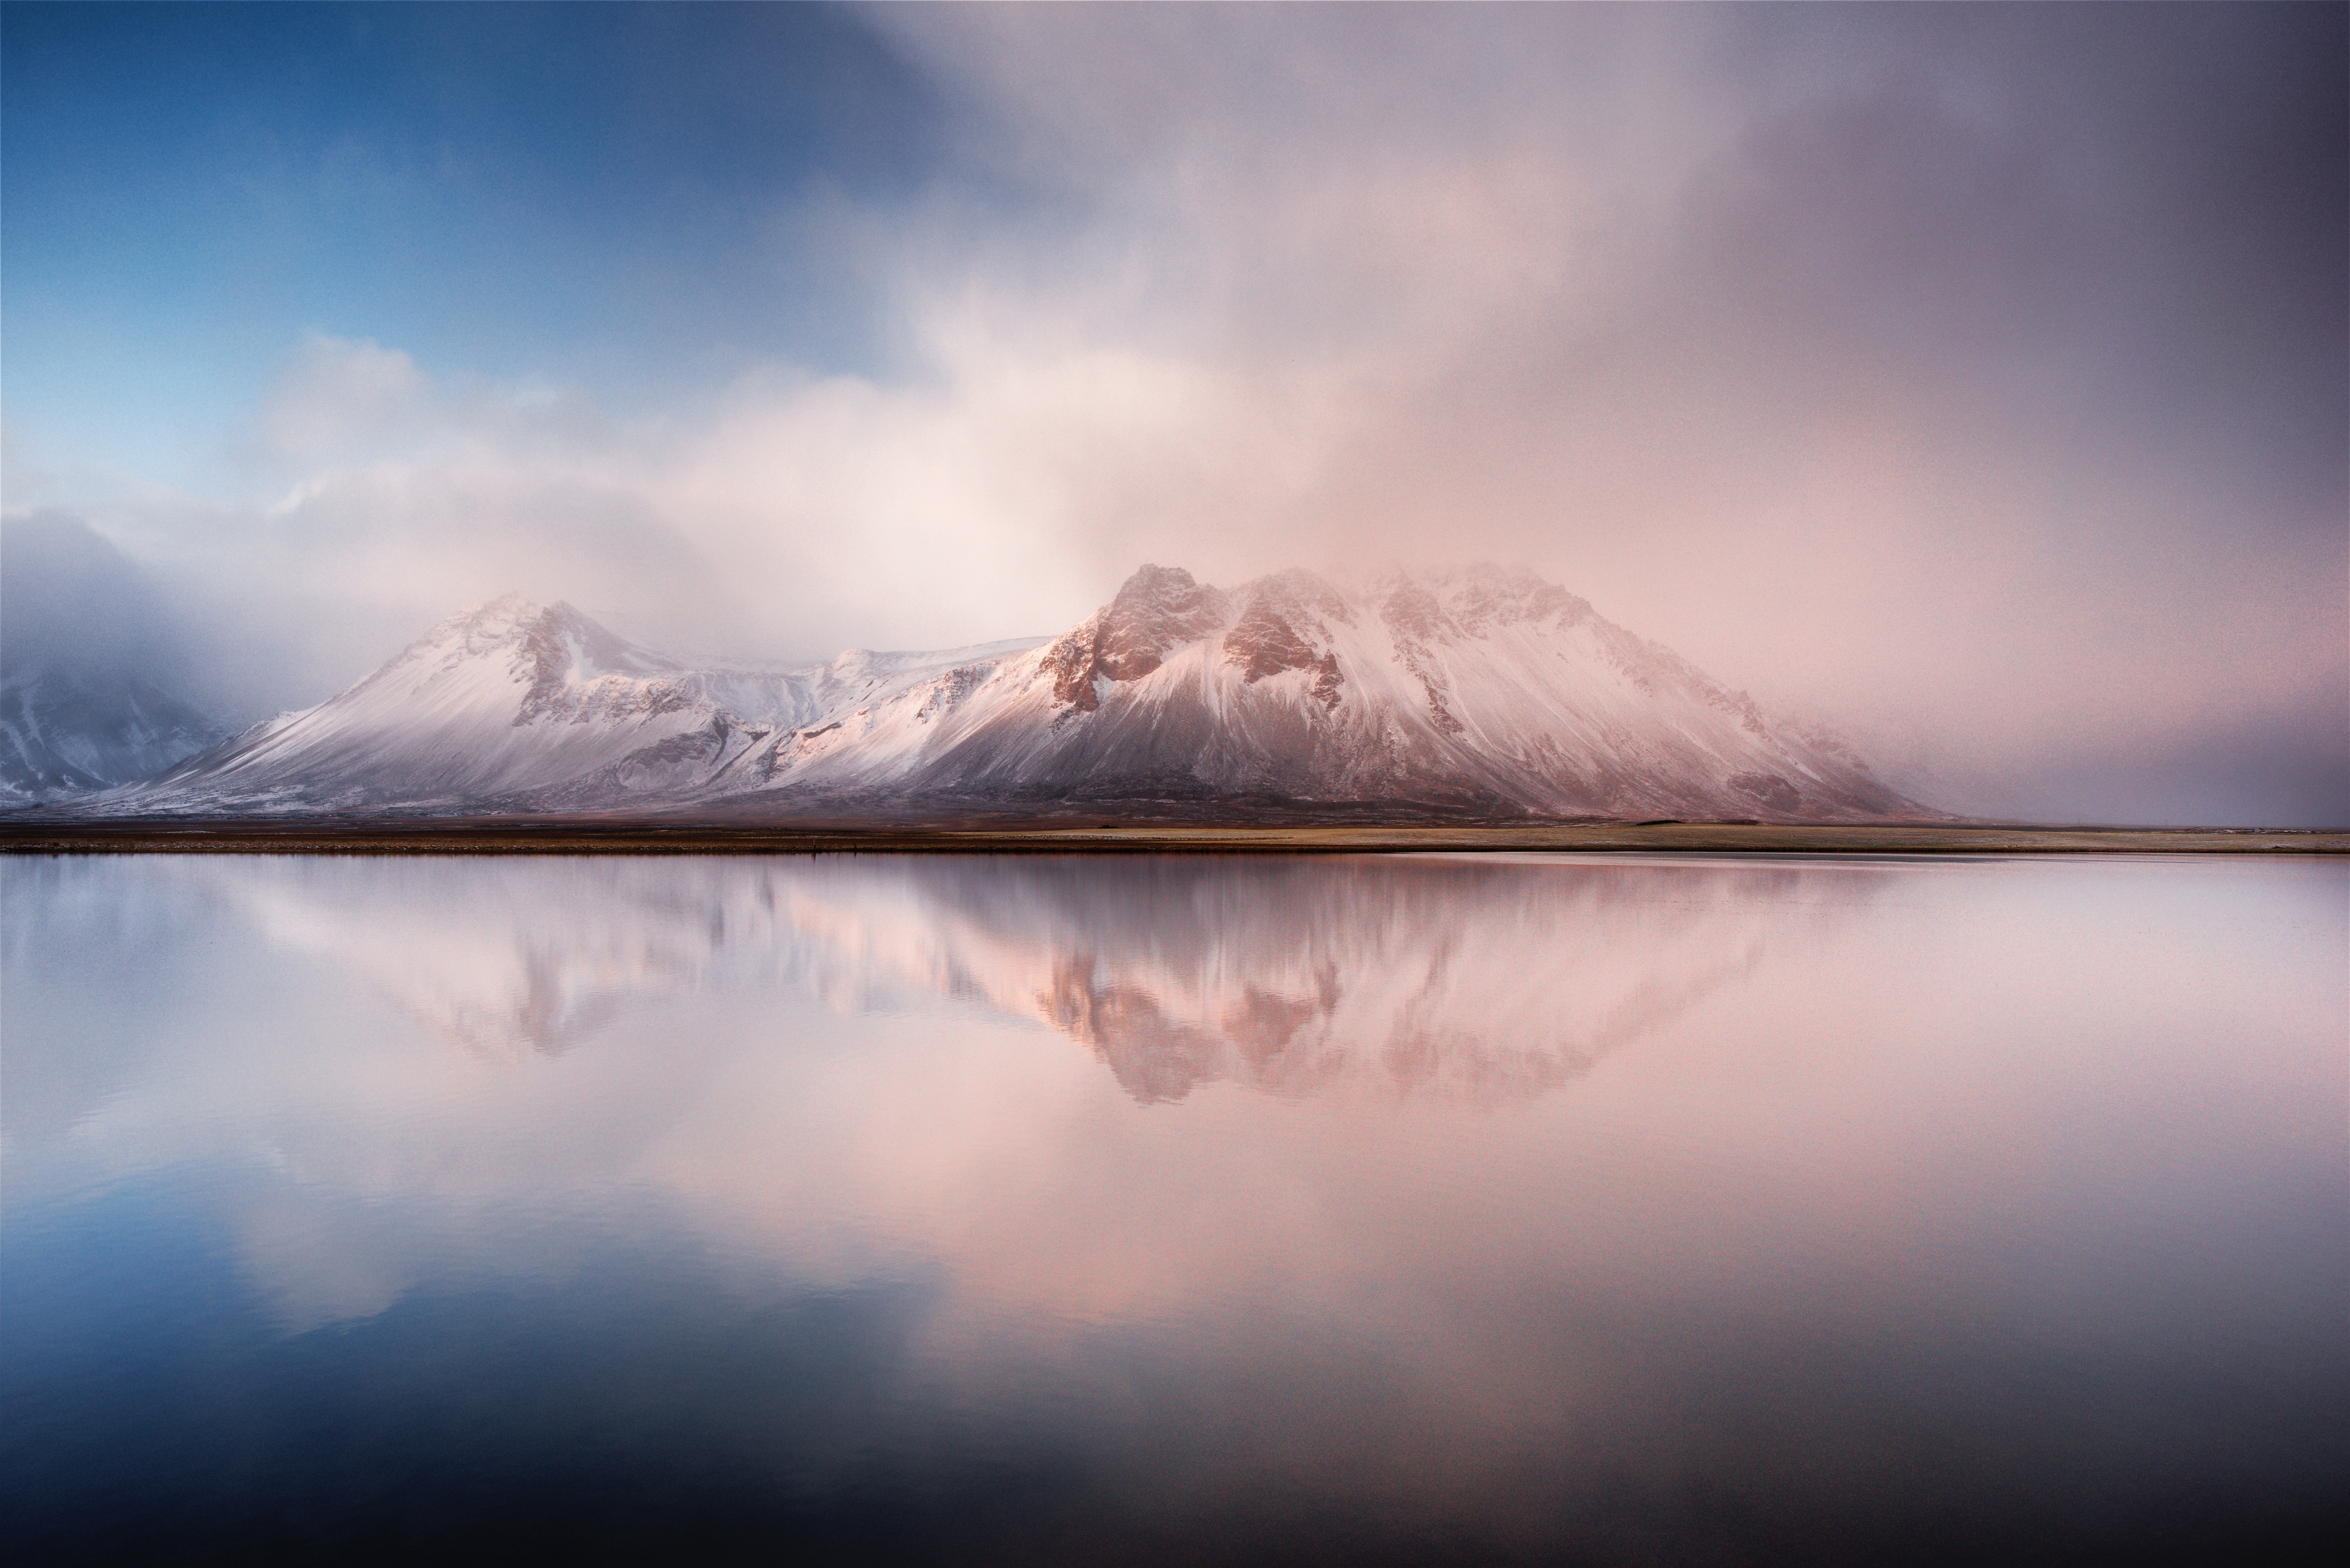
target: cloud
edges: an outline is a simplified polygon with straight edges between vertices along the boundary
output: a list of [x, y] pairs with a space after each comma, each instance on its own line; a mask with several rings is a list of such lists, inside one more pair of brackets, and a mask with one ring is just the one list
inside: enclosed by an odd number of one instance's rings
[[[1122, 277], [1134, 336], [1166, 333], [1260, 381], [1274, 372], [1326, 410], [1305, 488], [1191, 522], [1192, 554], [1218, 574], [1337, 553], [1525, 556], [1625, 619], [1785, 704], [1819, 703], [1975, 791], [2087, 814], [2177, 809], [2195, 790], [2149, 777], [2195, 773], [2241, 742], [2272, 752], [2286, 810], [2332, 812], [2350, 778], [2345, 628], [2344, 123], [2337, 16], [2168, 12], [2140, 27], [2091, 13], [1602, 13], [1564, 9], [1509, 16], [1161, 11], [1144, 21], [892, 12], [890, 25], [1016, 128], [1020, 155], [1079, 184], [1103, 219], [1074, 267]], [[2201, 811], [2248, 809], [2242, 778]], [[1061, 275], [1038, 293], [1087, 297], [1082, 278]], [[2068, 808], [2031, 786], [2063, 772]]]
[[283, 460], [315, 462], [396, 442], [437, 422], [435, 389], [408, 354], [368, 341], [348, 342], [313, 333], [285, 372], [256, 421], [255, 435], [260, 452]]
[[[437, 382], [396, 351], [319, 338], [307, 346], [255, 421], [255, 470], [299, 473], [270, 505], [167, 520], [150, 531], [175, 541], [185, 568], [428, 619], [509, 588], [598, 607], [650, 636], [693, 648], [825, 657], [849, 642], [904, 646], [1049, 631], [1084, 613], [1131, 565], [1128, 552], [1181, 554], [1190, 517], [1251, 504], [1311, 476], [1284, 471], [1313, 446], [1311, 401], [1195, 360], [1076, 342], [1038, 349], [999, 339], [985, 309], [938, 312], [923, 328], [928, 379], [908, 386], [773, 372], [747, 377], [716, 393], [693, 420], [615, 421], [582, 397]], [[1122, 538], [1087, 548], [1104, 514], [1128, 518]]]
[[[616, 413], [584, 389], [442, 376], [392, 346], [316, 337], [298, 348], [244, 436], [246, 470], [276, 486], [267, 508], [147, 499], [114, 504], [109, 531], [312, 624], [323, 690], [452, 607], [510, 588], [575, 601], [672, 647], [794, 657], [1051, 632], [1084, 615], [1141, 560], [1182, 563], [1212, 580], [1380, 556], [1520, 559], [1765, 700], [1850, 725], [1882, 753], [1934, 771], [1945, 798], [2040, 815], [2292, 815], [2350, 792], [2343, 227], [2345, 184], [2338, 13], [1866, 10], [884, 7], [867, 20], [937, 86], [959, 128], [925, 190], [881, 206], [829, 187], [775, 228], [867, 261], [893, 319], [892, 373], [829, 377], [776, 362], [659, 409]], [[2272, 755], [2273, 789], [2221, 757]]]

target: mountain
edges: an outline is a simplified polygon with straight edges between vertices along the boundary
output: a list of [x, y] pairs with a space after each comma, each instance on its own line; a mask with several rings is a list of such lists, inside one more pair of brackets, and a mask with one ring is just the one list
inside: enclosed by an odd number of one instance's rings
[[721, 790], [745, 758], [773, 736], [951, 668], [1034, 645], [1018, 643], [925, 655], [846, 653], [827, 665], [782, 671], [690, 668], [619, 638], [567, 604], [544, 607], [511, 595], [447, 619], [366, 679], [315, 708], [279, 715], [102, 804], [140, 810], [343, 810], [387, 807], [523, 809], [560, 798], [581, 804], [653, 803]]
[[99, 805], [124, 811], [648, 809], [686, 805], [838, 812], [1030, 810], [1075, 803], [1195, 811], [1417, 809], [1482, 815], [1829, 821], [1934, 815], [1889, 789], [1833, 738], [1771, 722], [1752, 702], [1530, 573], [1486, 566], [1419, 575], [1391, 567], [1348, 587], [1295, 570], [1222, 591], [1175, 568], [1144, 566], [1100, 611], [1056, 639], [919, 654], [847, 653], [827, 665], [781, 671], [694, 670], [625, 642], [572, 608], [508, 597], [450, 619], [361, 683], [313, 709], [280, 717]]
[[1728, 691], [1672, 653], [1599, 617], [1587, 602], [1526, 572], [1487, 566], [1419, 575], [1390, 567], [1347, 592], [1310, 572], [1286, 571], [1222, 592], [1178, 569], [1144, 566], [1096, 616], [1033, 653], [980, 672], [953, 670], [814, 730], [775, 736], [745, 762], [768, 788], [1001, 799], [1405, 801], [1506, 814], [1832, 820], [1920, 814], [1832, 738], [1771, 723], [1744, 694]]
[[222, 716], [222, 704], [196, 686], [187, 639], [147, 578], [103, 537], [72, 516], [43, 513], [0, 524], [0, 804], [35, 803], [63, 798], [146, 777], [221, 740], [234, 727]]
[[0, 805], [30, 804], [67, 799], [149, 775], [217, 741], [224, 726], [213, 715], [153, 679], [44, 665], [5, 668], [0, 675]]

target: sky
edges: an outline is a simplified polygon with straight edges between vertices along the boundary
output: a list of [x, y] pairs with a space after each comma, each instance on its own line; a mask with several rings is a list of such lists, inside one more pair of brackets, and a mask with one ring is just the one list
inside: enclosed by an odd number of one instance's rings
[[508, 590], [568, 600], [668, 650], [779, 659], [1055, 633], [1148, 561], [1230, 584], [1271, 569], [1492, 559], [1525, 564], [1783, 713], [1833, 723], [1925, 797], [1962, 809], [2063, 820], [2340, 823], [2350, 818], [2350, 31], [2345, 6], [1486, 6], [43, 5], [0, 6], [0, 414], [6, 515], [85, 522], [173, 594], [249, 711], [318, 701], [453, 610]]

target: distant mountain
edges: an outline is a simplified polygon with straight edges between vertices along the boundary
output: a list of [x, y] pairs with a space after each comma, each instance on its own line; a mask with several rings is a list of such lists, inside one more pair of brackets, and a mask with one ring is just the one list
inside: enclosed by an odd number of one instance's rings
[[186, 639], [144, 576], [107, 540], [71, 516], [49, 514], [9, 519], [0, 529], [0, 805], [65, 798], [146, 777], [220, 741], [234, 727], [192, 676]]
[[1294, 570], [1221, 591], [1176, 568], [1141, 567], [1104, 608], [1057, 639], [920, 654], [846, 653], [828, 665], [779, 671], [693, 670], [627, 643], [573, 609], [509, 597], [452, 618], [365, 680], [320, 706], [274, 720], [147, 783], [92, 803], [120, 811], [649, 809], [690, 805], [795, 810], [1023, 810], [1072, 803], [1222, 811], [1411, 807], [1487, 815], [1828, 821], [1935, 815], [1887, 788], [1833, 738], [1772, 722], [1749, 701], [1529, 573], [1482, 566], [1420, 575], [1392, 568], [1349, 588]]

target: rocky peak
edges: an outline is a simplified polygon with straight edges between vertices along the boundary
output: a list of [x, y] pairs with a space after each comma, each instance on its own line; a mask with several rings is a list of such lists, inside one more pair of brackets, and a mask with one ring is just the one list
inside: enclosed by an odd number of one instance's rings
[[526, 661], [543, 680], [553, 670], [577, 669], [584, 675], [617, 672], [631, 674], [673, 674], [679, 668], [671, 661], [632, 644], [565, 601], [544, 606], [517, 593], [509, 593], [447, 618], [408, 650], [401, 659], [437, 659], [444, 669], [467, 659], [504, 654]]
[[1173, 649], [1204, 638], [1223, 626], [1229, 616], [1227, 597], [1215, 587], [1197, 583], [1187, 570], [1144, 565], [1129, 577], [1108, 606], [1048, 649], [1045, 666], [1054, 673], [1055, 700], [1084, 712], [1097, 709], [1099, 701], [1097, 680], [1129, 681], [1151, 673]]
[[1588, 602], [1523, 567], [1505, 567], [1482, 562], [1461, 573], [1447, 596], [1453, 620], [1468, 634], [1480, 635], [1494, 626], [1555, 620], [1561, 628], [1578, 624], [1594, 613]]
[[1457, 628], [1439, 599], [1429, 588], [1416, 581], [1406, 579], [1395, 582], [1387, 592], [1380, 606], [1381, 617], [1399, 648], [1425, 649], [1430, 644], [1447, 640]]
[[1263, 605], [1290, 617], [1307, 617], [1353, 626], [1356, 613], [1342, 593], [1315, 573], [1301, 568], [1293, 568], [1253, 581], [1236, 592], [1235, 597], [1253, 606]]
[[518, 593], [509, 593], [452, 615], [431, 629], [411, 650], [418, 653], [441, 649], [460, 657], [476, 655], [519, 643], [547, 617], [548, 609]]
[[542, 605], [517, 593], [509, 593], [452, 617], [361, 684], [363, 688], [386, 679], [411, 679], [419, 665], [433, 672], [427, 679], [455, 676], [467, 666], [488, 660], [527, 683], [515, 722], [577, 711], [585, 689], [613, 677], [630, 686], [650, 680], [661, 701], [674, 706], [687, 700], [668, 678], [683, 674], [680, 665], [627, 641], [567, 602]]
[[1343, 680], [1335, 654], [1326, 648], [1331, 619], [1351, 626], [1354, 611], [1332, 587], [1309, 572], [1295, 569], [1257, 580], [1238, 592], [1247, 605], [1222, 641], [1225, 662], [1241, 668], [1247, 685], [1294, 669], [1317, 670], [1314, 694], [1328, 707], [1337, 704]]
[[[1121, 587], [1106, 613], [1105, 630], [1107, 640], [1130, 657], [1148, 659], [1152, 669], [1167, 649], [1204, 637], [1223, 625], [1228, 614], [1227, 597], [1215, 587], [1197, 583], [1187, 570], [1144, 565]], [[1135, 678], [1111, 671], [1113, 679]]]
[[540, 622], [541, 634], [559, 639], [573, 649], [584, 668], [602, 672], [652, 673], [667, 674], [678, 672], [680, 667], [671, 660], [631, 643], [566, 602], [558, 602], [549, 608]]
[[1243, 668], [1249, 684], [1287, 670], [1305, 668], [1315, 662], [1318, 653], [1275, 601], [1262, 598], [1252, 604], [1223, 639], [1222, 650], [1227, 662]]

